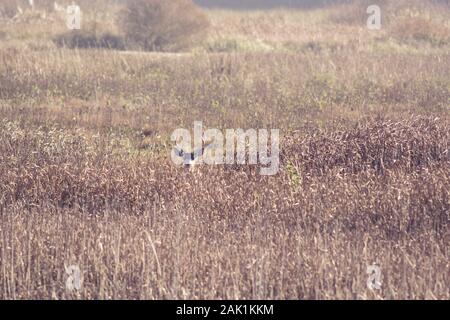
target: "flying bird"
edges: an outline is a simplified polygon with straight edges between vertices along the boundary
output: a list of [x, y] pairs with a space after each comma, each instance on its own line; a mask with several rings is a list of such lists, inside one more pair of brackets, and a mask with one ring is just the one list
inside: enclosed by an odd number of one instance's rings
[[[198, 162], [203, 157], [204, 157], [207, 151], [216, 149], [219, 146], [215, 143], [210, 143], [209, 145], [203, 146], [194, 150], [193, 152], [188, 152], [178, 146], [174, 146], [174, 151], [176, 156], [180, 158], [182, 158], [184, 167], [187, 168], [193, 169], [193, 168]], [[202, 142], [205, 143], [205, 141]]]
[[180, 148], [176, 146], [174, 148], [175, 154], [179, 157], [183, 159], [183, 163], [185, 167], [190, 167], [194, 165], [195, 165], [198, 160], [203, 154], [205, 148], [199, 148], [195, 150], [192, 152], [187, 152]]

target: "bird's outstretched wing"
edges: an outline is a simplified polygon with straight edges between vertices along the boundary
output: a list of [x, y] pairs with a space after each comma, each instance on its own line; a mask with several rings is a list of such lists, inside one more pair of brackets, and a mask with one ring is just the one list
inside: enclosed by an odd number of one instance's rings
[[202, 155], [202, 150], [198, 151], [197, 149], [195, 152], [189, 152], [191, 153], [186, 152], [182, 149], [177, 147], [174, 147], [175, 154], [179, 157], [183, 159], [183, 164], [188, 166], [192, 164], [198, 157]]
[[181, 149], [175, 146], [173, 149], [175, 153], [178, 157], [183, 157], [184, 153], [185, 152]]
[[199, 158], [203, 156], [206, 150], [214, 148], [215, 146], [216, 145], [212, 144], [205, 147], [201, 147], [196, 149], [192, 152], [188, 153], [184, 151], [184, 150], [177, 147], [174, 147], [175, 152], [177, 156], [183, 158], [185, 164], [191, 165], [192, 164]]
[[196, 160], [203, 155], [204, 151], [204, 148], [203, 147], [196, 149], [191, 155], [191, 159], [195, 161]]

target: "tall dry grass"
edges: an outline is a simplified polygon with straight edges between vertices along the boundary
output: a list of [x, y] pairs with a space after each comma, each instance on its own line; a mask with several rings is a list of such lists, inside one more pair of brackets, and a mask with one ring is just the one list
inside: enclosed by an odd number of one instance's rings
[[[193, 172], [173, 167], [169, 159], [131, 157], [117, 150], [116, 141], [110, 137], [86, 137], [80, 132], [69, 133], [51, 127], [32, 130], [17, 123], [3, 121], [1, 125], [2, 152], [1, 189], [1, 298], [213, 298], [246, 299], [411, 298], [448, 299], [448, 260], [449, 186], [448, 123], [435, 119], [417, 118], [399, 122], [371, 121], [352, 129], [309, 130], [296, 133], [285, 138], [281, 173], [275, 177], [260, 177], [256, 168], [200, 167]], [[80, 292], [74, 295], [65, 289], [65, 264], [78, 264], [83, 271], [84, 285]], [[383, 273], [383, 290], [375, 294], [366, 288], [366, 265], [379, 262]]]
[[[0, 48], [0, 299], [215, 299], [449, 299], [450, 130], [449, 105], [450, 88], [447, 44], [429, 46], [426, 41], [391, 43], [392, 28], [369, 38], [361, 26], [336, 24], [326, 19], [334, 8], [307, 12], [277, 11], [236, 13], [209, 11], [213, 26], [212, 47], [192, 53], [165, 54], [104, 50], [73, 50], [56, 48], [51, 39], [63, 29], [48, 19], [35, 26], [22, 21], [0, 26], [4, 36]], [[273, 177], [263, 177], [256, 166], [201, 166], [189, 171], [174, 166], [170, 160], [170, 132], [179, 127], [191, 129], [194, 120], [202, 120], [207, 128], [279, 128], [282, 132], [280, 173]], [[77, 293], [66, 290], [66, 266], [79, 265], [83, 275], [83, 286]], [[382, 291], [367, 290], [367, 265], [380, 264], [382, 276]], [[229, 39], [242, 41], [235, 47], [222, 46]]]

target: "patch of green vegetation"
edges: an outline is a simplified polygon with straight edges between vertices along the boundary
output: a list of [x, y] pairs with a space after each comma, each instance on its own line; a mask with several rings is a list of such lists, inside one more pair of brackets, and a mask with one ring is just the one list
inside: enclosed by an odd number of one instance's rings
[[288, 175], [289, 181], [293, 189], [296, 190], [300, 187], [301, 183], [301, 178], [300, 174], [298, 170], [295, 166], [291, 161], [288, 161], [285, 168], [287, 175]]
[[282, 48], [288, 52], [303, 53], [312, 53], [316, 54], [327, 53], [333, 53], [343, 48], [343, 45], [338, 43], [333, 42], [317, 41], [312, 40], [305, 42], [287, 41], [282, 44]]
[[207, 52], [218, 53], [241, 52], [250, 52], [271, 51], [275, 48], [267, 43], [261, 40], [257, 39], [245, 39], [232, 38], [228, 39], [220, 39], [207, 42], [204, 46]]

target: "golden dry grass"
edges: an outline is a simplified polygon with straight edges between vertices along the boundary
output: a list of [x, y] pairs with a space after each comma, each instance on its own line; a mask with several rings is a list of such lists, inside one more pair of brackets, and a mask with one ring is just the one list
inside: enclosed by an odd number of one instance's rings
[[[449, 299], [450, 183], [450, 71], [448, 43], [409, 39], [417, 30], [397, 36], [394, 21], [379, 33], [371, 33], [353, 22], [342, 24], [328, 18], [346, 7], [335, 7], [313, 11], [209, 12], [212, 28], [208, 42], [188, 53], [156, 53], [58, 49], [51, 39], [63, 30], [58, 23], [41, 19], [35, 28], [24, 22], [0, 25], [4, 38], [0, 50], [0, 299], [379, 299]], [[195, 120], [202, 120], [207, 128], [279, 128], [282, 132], [280, 173], [274, 177], [262, 177], [255, 166], [198, 167], [190, 172], [174, 166], [169, 159], [171, 131], [180, 127], [191, 128]], [[79, 265], [83, 273], [83, 286], [77, 293], [66, 290], [67, 265]], [[382, 274], [382, 291], [367, 290], [367, 265], [379, 263]], [[420, 30], [432, 35], [434, 28], [423, 25]], [[432, 26], [447, 27], [433, 20]]]

